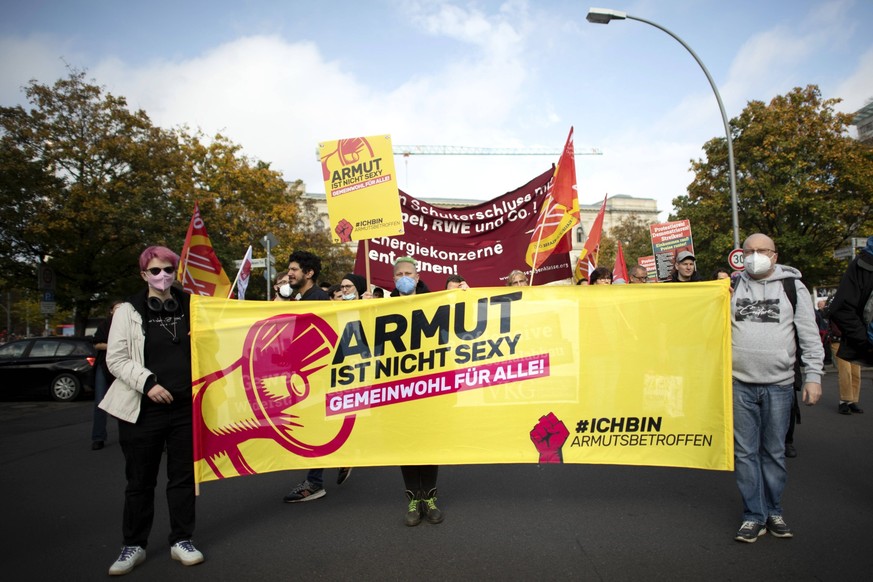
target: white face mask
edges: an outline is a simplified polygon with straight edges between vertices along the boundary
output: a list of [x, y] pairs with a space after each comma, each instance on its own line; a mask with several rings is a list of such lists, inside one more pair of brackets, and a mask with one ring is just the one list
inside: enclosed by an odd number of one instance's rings
[[744, 258], [744, 268], [749, 274], [755, 276], [764, 275], [771, 269], [772, 265], [771, 259], [766, 255], [759, 253], [755, 253]]
[[291, 298], [293, 293], [292, 288], [289, 283], [284, 283], [286, 284], [281, 285], [278, 291], [280, 296], [286, 299]]
[[353, 292], [352, 294], [348, 294], [342, 295], [342, 299], [345, 300], [355, 300], [356, 298], [356, 296]]

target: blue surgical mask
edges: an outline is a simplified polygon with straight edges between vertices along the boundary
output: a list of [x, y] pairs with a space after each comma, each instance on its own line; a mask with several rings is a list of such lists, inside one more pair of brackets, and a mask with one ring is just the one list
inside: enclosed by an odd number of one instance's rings
[[416, 283], [412, 277], [404, 276], [395, 281], [395, 286], [398, 292], [402, 295], [409, 295], [415, 291]]
[[353, 293], [351, 294], [346, 294], [342, 295], [342, 300], [354, 300], [356, 299], [356, 295]]

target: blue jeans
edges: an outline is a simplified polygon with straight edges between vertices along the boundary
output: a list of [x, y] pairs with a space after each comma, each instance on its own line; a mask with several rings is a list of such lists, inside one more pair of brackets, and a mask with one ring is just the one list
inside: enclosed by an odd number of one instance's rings
[[785, 439], [789, 424], [794, 398], [793, 385], [780, 386], [749, 384], [733, 379], [734, 440], [735, 444], [735, 475], [744, 506], [743, 520], [764, 524], [769, 516], [780, 516], [782, 512], [781, 500], [787, 477], [785, 458]]
[[323, 477], [324, 469], [310, 469], [307, 474], [306, 479], [314, 486], [319, 487], [323, 487]]
[[94, 404], [92, 428], [91, 438], [92, 442], [107, 440], [107, 413], [98, 407], [99, 404], [105, 396], [108, 390], [108, 382], [101, 366], [98, 365], [95, 371], [94, 394]]

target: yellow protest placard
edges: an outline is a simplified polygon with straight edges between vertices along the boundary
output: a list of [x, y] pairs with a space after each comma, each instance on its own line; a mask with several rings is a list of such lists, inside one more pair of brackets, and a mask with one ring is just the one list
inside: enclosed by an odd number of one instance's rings
[[334, 242], [347, 242], [383, 236], [397, 236], [404, 232], [391, 140], [390, 135], [348, 138], [319, 143], [319, 154], [321, 162], [332, 235]]

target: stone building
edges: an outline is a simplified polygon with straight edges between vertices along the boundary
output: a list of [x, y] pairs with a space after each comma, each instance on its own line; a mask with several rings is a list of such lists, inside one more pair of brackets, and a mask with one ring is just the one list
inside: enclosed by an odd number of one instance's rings
[[869, 103], [854, 113], [853, 122], [857, 130], [858, 136], [858, 140], [867, 145], [873, 145], [873, 99]]

